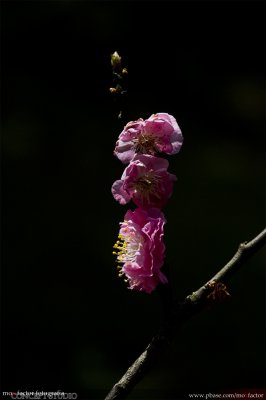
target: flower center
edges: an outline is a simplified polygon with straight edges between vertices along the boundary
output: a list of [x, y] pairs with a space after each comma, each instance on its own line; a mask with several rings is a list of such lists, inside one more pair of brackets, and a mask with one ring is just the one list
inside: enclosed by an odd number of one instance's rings
[[[117, 251], [113, 251], [113, 254], [116, 255], [116, 262], [119, 264], [123, 264], [127, 262], [135, 262], [136, 258], [139, 253], [143, 243], [143, 239], [141, 235], [137, 232], [133, 226], [129, 227], [128, 221], [124, 221], [121, 226], [120, 232], [118, 236], [118, 240], [116, 242], [113, 247]], [[122, 266], [118, 264], [119, 275], [120, 277], [124, 274], [122, 271]]]
[[158, 197], [158, 191], [161, 179], [160, 175], [156, 175], [151, 173], [147, 173], [143, 175], [139, 177], [138, 177], [134, 183], [134, 187], [135, 191], [136, 192], [140, 195], [147, 198], [152, 195]]
[[155, 138], [149, 135], [145, 134], [140, 134], [136, 140], [135, 143], [136, 152], [144, 154], [155, 154], [158, 150], [156, 146], [155, 139]]

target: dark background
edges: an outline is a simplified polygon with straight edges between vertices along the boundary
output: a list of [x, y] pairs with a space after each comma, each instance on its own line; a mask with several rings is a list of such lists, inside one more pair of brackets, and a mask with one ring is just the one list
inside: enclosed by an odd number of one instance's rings
[[[164, 210], [167, 220], [165, 240], [173, 287], [177, 299], [181, 299], [206, 281], [231, 258], [240, 242], [251, 239], [263, 229], [265, 218], [265, 198], [264, 175], [265, 162], [264, 133], [265, 45], [264, 41], [265, 9], [263, 2], [250, 1], [196, 2], [157, 2], [2, 1], [2, 283], [2, 349], [2, 391], [33, 390], [76, 392], [83, 399], [101, 399], [145, 346], [158, 327], [161, 314], [160, 299], [157, 292], [150, 295], [129, 291], [117, 275], [112, 249], [124, 213], [130, 206], [122, 207], [111, 197], [110, 186], [122, 174], [123, 166], [112, 154], [115, 142], [126, 122], [158, 112], [167, 112], [175, 116], [183, 132], [184, 144], [180, 153], [169, 158], [171, 172], [179, 176], [172, 199]], [[130, 395], [130, 399], [185, 399], [193, 392], [237, 391], [265, 387], [265, 315], [264, 252], [260, 250], [232, 280], [230, 285], [231, 301], [205, 311], [184, 326], [163, 358]], [[121, 54], [129, 72], [127, 110], [123, 122], [117, 119], [118, 110], [109, 92], [112, 81], [110, 54], [116, 50]]]

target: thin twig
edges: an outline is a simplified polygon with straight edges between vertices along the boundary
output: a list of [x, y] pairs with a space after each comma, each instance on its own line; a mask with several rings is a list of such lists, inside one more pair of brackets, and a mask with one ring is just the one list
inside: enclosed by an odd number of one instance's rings
[[[184, 301], [168, 312], [167, 318], [163, 323], [158, 333], [153, 338], [143, 353], [139, 356], [122, 377], [113, 387], [104, 400], [120, 400], [124, 399], [138, 382], [143, 378], [146, 373], [171, 342], [174, 336], [176, 329], [181, 326], [184, 322], [203, 309], [206, 305], [210, 303], [210, 299], [218, 300], [221, 299], [219, 292], [225, 296], [229, 295], [224, 284], [228, 282], [234, 273], [266, 243], [266, 228], [260, 234], [250, 241], [240, 244], [237, 251], [230, 261], [204, 285], [190, 295], [186, 297]], [[215, 293], [219, 293], [217, 298]]]

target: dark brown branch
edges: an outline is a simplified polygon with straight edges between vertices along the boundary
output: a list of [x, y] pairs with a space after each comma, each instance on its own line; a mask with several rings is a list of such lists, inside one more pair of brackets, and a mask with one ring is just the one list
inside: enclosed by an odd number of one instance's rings
[[171, 309], [170, 310], [159, 331], [152, 339], [150, 343], [145, 350], [135, 361], [117, 383], [113, 387], [104, 400], [120, 400], [125, 399], [127, 395], [133, 388], [143, 377], [150, 368], [171, 342], [174, 336], [176, 329], [180, 327], [185, 321], [203, 309], [206, 305], [210, 303], [210, 296], [215, 299], [214, 292], [218, 286], [225, 295], [229, 295], [225, 289], [224, 283], [228, 282], [234, 273], [266, 243], [266, 229], [249, 242], [241, 243], [237, 251], [230, 261], [209, 281], [195, 292], [186, 297], [184, 301]]

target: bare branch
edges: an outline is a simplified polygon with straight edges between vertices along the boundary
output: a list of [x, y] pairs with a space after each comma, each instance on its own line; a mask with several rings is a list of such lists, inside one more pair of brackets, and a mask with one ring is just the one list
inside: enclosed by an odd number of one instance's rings
[[135, 361], [129, 368], [119, 381], [115, 384], [104, 400], [120, 400], [125, 399], [128, 394], [139, 381], [143, 378], [145, 374], [168, 346], [171, 342], [174, 336], [176, 329], [180, 327], [185, 321], [203, 309], [206, 305], [210, 303], [210, 299], [215, 300], [220, 300], [229, 295], [224, 284], [228, 282], [234, 273], [248, 261], [259, 249], [265, 245], [266, 241], [266, 229], [249, 242], [241, 243], [237, 251], [230, 261], [218, 272], [204, 286], [200, 287], [197, 291], [186, 297], [184, 301], [171, 309], [169, 311], [158, 333], [152, 339], [150, 343], [145, 350]]

